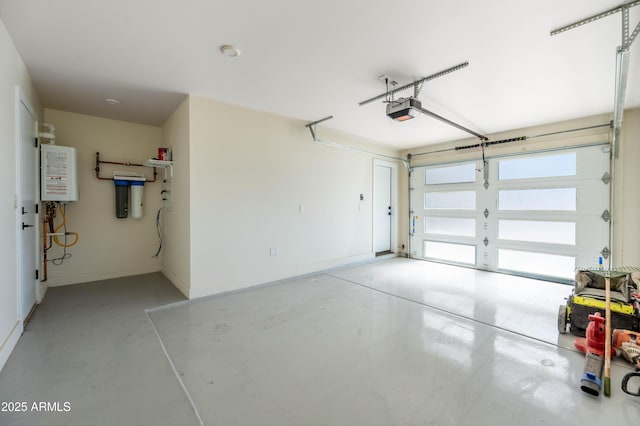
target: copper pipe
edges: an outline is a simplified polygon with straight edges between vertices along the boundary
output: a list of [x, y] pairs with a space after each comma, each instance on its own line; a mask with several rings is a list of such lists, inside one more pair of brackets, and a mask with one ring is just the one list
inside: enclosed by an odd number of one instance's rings
[[[99, 152], [96, 152], [96, 166], [95, 168], [96, 178], [100, 180], [115, 180], [112, 178], [100, 177], [100, 164], [124, 165], [130, 167], [148, 167], [143, 164], [126, 162], [117, 162], [100, 160], [100, 156]], [[157, 175], [158, 173], [156, 167], [153, 167], [153, 180], [145, 180], [145, 182], [155, 182], [157, 179]]]

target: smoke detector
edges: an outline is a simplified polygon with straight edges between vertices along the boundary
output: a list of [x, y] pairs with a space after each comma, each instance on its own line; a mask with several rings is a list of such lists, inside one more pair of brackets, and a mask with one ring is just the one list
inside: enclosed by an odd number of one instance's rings
[[225, 56], [231, 58], [232, 58], [236, 57], [240, 55], [240, 51], [235, 47], [231, 45], [222, 45], [220, 48], [220, 52]]

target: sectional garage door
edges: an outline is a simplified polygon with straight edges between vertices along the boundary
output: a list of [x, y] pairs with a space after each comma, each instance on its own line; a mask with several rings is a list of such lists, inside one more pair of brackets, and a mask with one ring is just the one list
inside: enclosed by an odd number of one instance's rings
[[482, 160], [460, 163], [435, 165], [412, 168], [410, 182], [410, 257], [439, 261], [520, 275], [540, 277], [561, 282], [572, 280], [576, 266], [596, 266], [600, 257], [608, 258], [609, 225], [609, 150], [607, 144], [587, 147], [532, 154], [502, 157], [489, 159], [485, 171]]

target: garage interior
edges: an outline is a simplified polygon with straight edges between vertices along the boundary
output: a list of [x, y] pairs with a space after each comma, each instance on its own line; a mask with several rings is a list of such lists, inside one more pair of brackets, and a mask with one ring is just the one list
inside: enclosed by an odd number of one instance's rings
[[[0, 262], [5, 278], [0, 286], [0, 423], [10, 425], [193, 424], [363, 425], [556, 424], [636, 423], [640, 410], [640, 398], [621, 391], [623, 379], [634, 367], [618, 355], [611, 360], [611, 396], [581, 392], [585, 355], [575, 348], [575, 334], [559, 332], [559, 311], [573, 290], [576, 269], [637, 269], [640, 265], [640, 196], [640, 109], [639, 64], [640, 1], [544, 1], [529, 5], [497, 0], [476, 4], [409, 1], [398, 8], [378, 1], [304, 3], [282, 0], [262, 4], [249, 1], [127, 2], [0, 1], [0, 103], [4, 175], [0, 220], [6, 237]], [[61, 180], [47, 164], [67, 158]]]

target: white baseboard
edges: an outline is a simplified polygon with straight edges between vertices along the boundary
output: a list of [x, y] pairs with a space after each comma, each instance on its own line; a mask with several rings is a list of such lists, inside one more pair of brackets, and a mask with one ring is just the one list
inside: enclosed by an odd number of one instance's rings
[[159, 263], [155, 262], [151, 262], [147, 264], [143, 264], [138, 267], [131, 269], [114, 269], [77, 273], [65, 275], [55, 276], [50, 275], [47, 284], [48, 288], [105, 280], [144, 274], [156, 272], [160, 271], [161, 267]]
[[224, 294], [259, 286], [278, 281], [318, 273], [335, 268], [343, 266], [356, 264], [362, 262], [375, 261], [375, 254], [371, 252], [354, 255], [342, 258], [332, 259], [299, 265], [288, 266], [280, 269], [264, 270], [238, 278], [224, 281], [208, 280], [206, 282], [207, 286], [198, 287], [191, 283], [189, 298], [192, 299], [215, 295]]
[[23, 324], [21, 321], [17, 321], [12, 329], [4, 340], [0, 349], [0, 370], [1, 372], [6, 363], [9, 357], [16, 345], [23, 331]]

